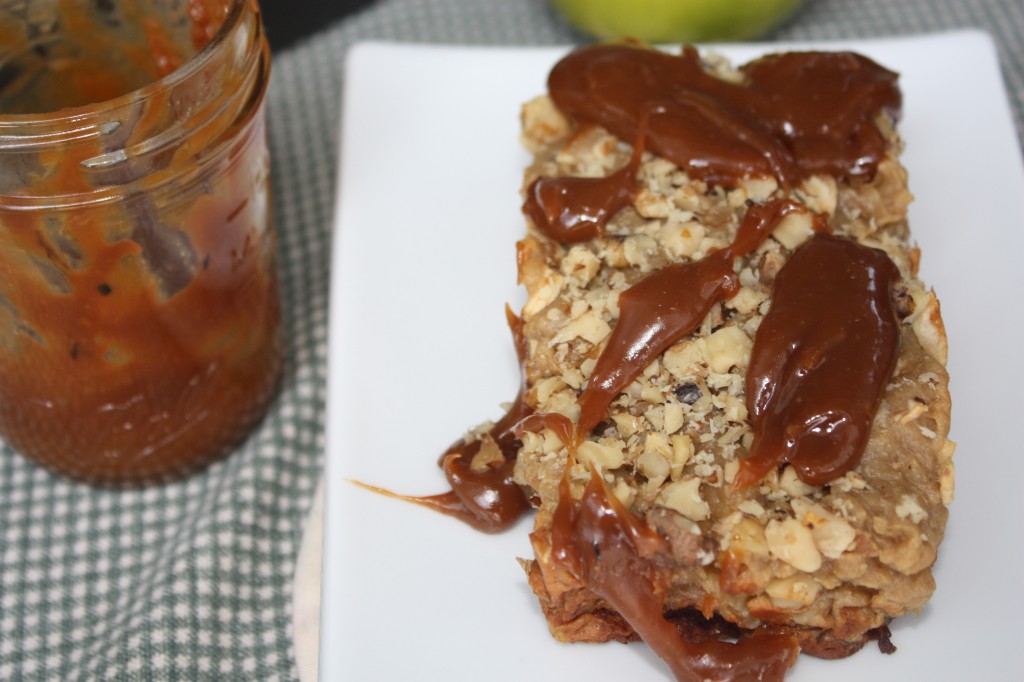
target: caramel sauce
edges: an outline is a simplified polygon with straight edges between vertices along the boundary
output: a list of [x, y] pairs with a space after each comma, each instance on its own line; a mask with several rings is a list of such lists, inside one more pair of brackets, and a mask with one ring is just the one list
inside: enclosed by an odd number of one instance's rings
[[596, 364], [586, 387], [579, 399], [580, 415], [577, 425], [577, 442], [603, 419], [609, 405], [647, 365], [674, 343], [694, 331], [716, 302], [738, 291], [738, 282], [727, 252], [721, 251], [694, 262], [672, 264], [656, 271], [622, 293], [619, 298], [620, 316]]
[[[483, 532], [493, 533], [502, 531], [515, 523], [531, 507], [523, 490], [512, 478], [516, 455], [521, 443], [516, 426], [533, 413], [525, 398], [525, 369], [526, 341], [522, 331], [523, 321], [506, 306], [506, 319], [512, 332], [520, 368], [520, 386], [517, 396], [508, 410], [482, 437], [472, 441], [461, 439], [452, 444], [440, 457], [439, 464], [451, 488], [448, 492], [431, 496], [403, 496], [369, 486], [364, 487], [428, 507], [456, 518]], [[501, 452], [502, 460], [474, 468], [472, 461], [487, 440], [491, 440]]]
[[680, 165], [688, 174], [710, 184], [731, 187], [746, 177], [774, 176], [784, 188], [818, 172], [843, 177], [872, 177], [888, 146], [875, 121], [880, 111], [898, 117], [902, 100], [896, 84], [897, 75], [854, 53], [808, 52], [765, 56], [740, 68], [747, 81], [738, 85], [707, 74], [695, 49], [688, 47], [678, 56], [636, 46], [619, 44], [585, 47], [570, 54], [557, 64], [547, 80], [551, 97], [560, 110], [582, 123], [602, 126], [622, 139], [635, 141], [630, 162], [612, 174], [598, 178], [577, 177], [537, 178], [527, 189], [523, 210], [538, 230], [561, 243], [576, 243], [602, 236], [607, 222], [636, 198], [639, 165], [643, 151], [651, 151]]
[[678, 164], [690, 175], [715, 185], [732, 186], [746, 176], [775, 176], [784, 187], [818, 172], [844, 177], [872, 177], [888, 146], [874, 122], [879, 111], [898, 116], [902, 104], [894, 73], [857, 54], [840, 52], [788, 53], [763, 57], [740, 68], [746, 83], [734, 84], [706, 73], [696, 50], [687, 46], [679, 56], [626, 44], [605, 44], [578, 49], [559, 62], [549, 75], [548, 86], [553, 102], [564, 113], [581, 122], [599, 124], [623, 140], [634, 140], [647, 117], [647, 149]]
[[552, 552], [559, 563], [622, 616], [645, 642], [667, 663], [679, 682], [728, 682], [779, 682], [797, 659], [798, 647], [795, 638], [773, 634], [756, 634], [736, 642], [712, 641], [693, 643], [682, 640], [675, 626], [663, 617], [661, 594], [665, 578], [653, 557], [667, 553], [664, 540], [640, 519], [632, 514], [610, 493], [596, 469], [592, 469], [590, 480], [579, 503], [572, 499], [566, 478], [562, 480], [559, 501], [552, 522]]
[[644, 150], [646, 122], [652, 112], [648, 111], [644, 115], [631, 156], [627, 164], [606, 177], [575, 177], [537, 178], [528, 188], [523, 210], [537, 228], [550, 238], [563, 243], [579, 243], [603, 236], [607, 222], [622, 209], [632, 204], [638, 192], [637, 175]]
[[[620, 315], [579, 399], [580, 412], [574, 440], [576, 444], [603, 419], [610, 403], [656, 358], [675, 343], [693, 332], [715, 304], [734, 295], [740, 287], [733, 269], [733, 259], [747, 254], [754, 250], [786, 216], [795, 211], [807, 211], [801, 205], [789, 200], [774, 200], [763, 204], [755, 204], [749, 208], [731, 245], [696, 261], [671, 264], [649, 275], [622, 293], [619, 298]], [[816, 218], [819, 229], [824, 229], [823, 222]]]
[[512, 525], [528, 511], [529, 503], [523, 491], [512, 479], [514, 459], [506, 459], [497, 465], [475, 470], [470, 464], [473, 454], [479, 451], [479, 440], [473, 448], [451, 447], [442, 464], [442, 469], [452, 489], [446, 493], [430, 496], [409, 496], [389, 495], [425, 506], [458, 519], [479, 531], [490, 533], [500, 532]]
[[892, 296], [893, 283], [899, 278], [898, 270], [886, 253], [840, 237], [818, 234], [797, 250], [780, 272], [775, 283], [772, 306], [758, 329], [746, 378], [747, 405], [755, 437], [749, 456], [742, 460], [734, 485], [740, 489], [754, 484], [770, 470], [789, 462], [803, 481], [820, 486], [844, 474], [858, 464], [869, 436], [873, 419], [898, 357], [900, 330]]
[[637, 165], [632, 161], [609, 176], [598, 178], [568, 177], [550, 178], [538, 178], [528, 188], [523, 210], [538, 228], [551, 238], [564, 243], [577, 243], [591, 240], [604, 234], [605, 224], [620, 210], [631, 204], [637, 193], [636, 176]]

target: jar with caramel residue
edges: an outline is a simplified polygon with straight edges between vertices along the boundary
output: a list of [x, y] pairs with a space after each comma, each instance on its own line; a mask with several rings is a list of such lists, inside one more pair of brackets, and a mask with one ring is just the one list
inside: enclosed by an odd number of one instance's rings
[[0, 0], [0, 437], [14, 449], [55, 472], [96, 484], [118, 486], [161, 482], [190, 473], [236, 446], [264, 414], [279, 380], [282, 350], [263, 100], [269, 76], [269, 53], [256, 0], [15, 0]]

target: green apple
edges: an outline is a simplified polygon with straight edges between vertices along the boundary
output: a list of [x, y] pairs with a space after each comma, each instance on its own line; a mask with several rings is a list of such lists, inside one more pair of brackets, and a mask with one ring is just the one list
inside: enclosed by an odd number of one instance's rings
[[801, 4], [802, 0], [551, 0], [554, 4], [574, 26], [585, 32], [600, 38], [632, 37], [650, 43], [718, 41], [734, 41], [750, 39], [762, 34], [781, 23]]

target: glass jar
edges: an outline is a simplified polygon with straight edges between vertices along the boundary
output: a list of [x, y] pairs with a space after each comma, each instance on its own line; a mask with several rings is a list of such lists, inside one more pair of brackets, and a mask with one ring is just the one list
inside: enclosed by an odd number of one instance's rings
[[236, 446], [263, 415], [278, 385], [282, 350], [263, 100], [269, 76], [270, 57], [256, 0], [0, 0], [0, 435], [11, 447], [55, 472], [97, 484], [118, 486], [164, 481], [190, 473]]

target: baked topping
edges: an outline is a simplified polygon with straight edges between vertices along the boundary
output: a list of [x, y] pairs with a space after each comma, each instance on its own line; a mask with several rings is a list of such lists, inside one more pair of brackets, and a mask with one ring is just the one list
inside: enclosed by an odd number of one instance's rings
[[900, 333], [892, 292], [900, 272], [885, 253], [844, 238], [818, 234], [798, 249], [776, 278], [771, 309], [757, 331], [746, 378], [747, 405], [755, 437], [748, 457], [742, 460], [734, 483], [739, 489], [751, 485], [769, 471], [789, 461], [803, 481], [820, 486], [846, 473], [857, 464], [866, 444], [874, 416], [897, 359]]
[[[610, 439], [586, 436], [609, 416], [609, 405], [646, 371], [657, 372], [657, 358], [701, 327], [717, 305], [733, 297], [743, 288], [733, 262], [754, 252], [771, 233], [785, 247], [816, 255], [820, 244], [842, 243], [841, 265], [826, 256], [805, 266], [823, 277], [819, 283], [804, 272], [803, 260], [779, 261], [771, 310], [790, 296], [779, 284], [792, 280], [799, 291], [810, 290], [795, 307], [841, 340], [809, 336], [796, 320], [790, 333], [770, 326], [768, 314], [753, 344], [738, 326], [724, 327], [706, 336], [703, 354], [710, 369], [721, 375], [752, 357], [784, 360], [802, 347], [817, 364], [768, 375], [750, 366], [747, 391], [758, 377], [779, 392], [747, 407], [755, 436], [753, 457], [715, 475], [710, 468], [700, 477], [681, 477], [664, 486], [654, 502], [693, 523], [710, 519], [710, 507], [699, 492], [708, 475], [715, 486], [725, 477], [737, 490], [761, 479], [768, 471], [789, 461], [802, 482], [820, 485], [846, 473], [859, 459], [882, 393], [893, 371], [900, 338], [890, 293], [899, 272], [888, 256], [845, 239], [824, 236], [826, 219], [769, 188], [762, 204], [750, 201], [730, 245], [652, 268], [639, 234], [622, 242], [625, 262], [654, 271], [618, 294], [615, 326], [600, 332], [594, 313], [576, 314], [550, 341], [557, 344], [577, 338], [602, 349], [577, 400], [578, 416], [571, 440], [567, 439], [566, 416], [554, 415], [545, 423], [535, 414], [519, 433], [560, 425], [557, 436], [574, 459], [591, 466], [591, 479], [579, 501], [573, 498], [568, 483], [571, 464], [564, 471], [550, 528], [552, 551], [543, 570], [568, 573], [619, 613], [670, 666], [678, 679], [780, 679], [795, 659], [795, 642], [748, 639], [737, 645], [709, 642], [700, 651], [682, 640], [662, 615], [666, 604], [656, 555], [666, 552], [660, 535], [627, 511], [621, 502], [636, 494], [620, 480], [613, 496], [598, 473], [625, 466], [624, 451]], [[828, 185], [803, 182], [815, 174], [870, 180], [889, 147], [876, 121], [880, 113], [898, 116], [900, 101], [894, 74], [857, 55], [812, 53], [768, 56], [743, 68], [743, 84], [709, 75], [691, 47], [677, 58], [655, 51], [620, 45], [584, 48], [558, 63], [549, 79], [550, 94], [558, 109], [581, 124], [601, 127], [634, 145], [628, 162], [613, 173], [591, 177], [540, 177], [528, 187], [524, 211], [537, 230], [553, 241], [572, 244], [604, 237], [608, 223], [620, 209], [633, 205], [642, 217], [668, 217], [672, 211], [652, 204], [639, 168], [647, 150], [672, 162], [706, 186], [732, 188], [753, 178], [772, 178], [783, 191]], [[769, 522], [771, 555], [803, 572], [814, 573], [823, 561], [812, 532], [795, 519]], [[766, 585], [766, 595], [775, 608], [806, 608], [820, 588], [812, 579], [796, 576]], [[658, 451], [657, 439], [650, 434], [635, 469], [656, 486], [672, 472], [671, 457]], [[819, 539], [831, 560], [853, 542], [836, 519], [834, 534]], [[807, 535], [809, 552], [790, 551], [791, 526]], [[796, 402], [789, 391], [814, 380], [833, 390], [812, 390]], [[822, 432], [842, 445], [834, 454], [812, 446]], [[793, 451], [771, 446], [779, 432], [794, 437]], [[684, 395], [700, 401], [701, 388], [691, 383]], [[614, 419], [615, 429], [628, 434], [626, 415]], [[844, 336], [844, 323], [867, 328]], [[748, 300], [736, 305], [750, 310], [762, 301]], [[844, 392], [835, 377], [857, 384]], [[755, 598], [749, 609], [768, 617]], [[789, 425], [803, 416], [803, 433]], [[658, 402], [659, 396], [641, 394], [642, 400]], [[753, 500], [746, 508], [765, 513]], [[661, 416], [668, 430], [668, 407]], [[697, 563], [713, 560], [697, 553]]]

